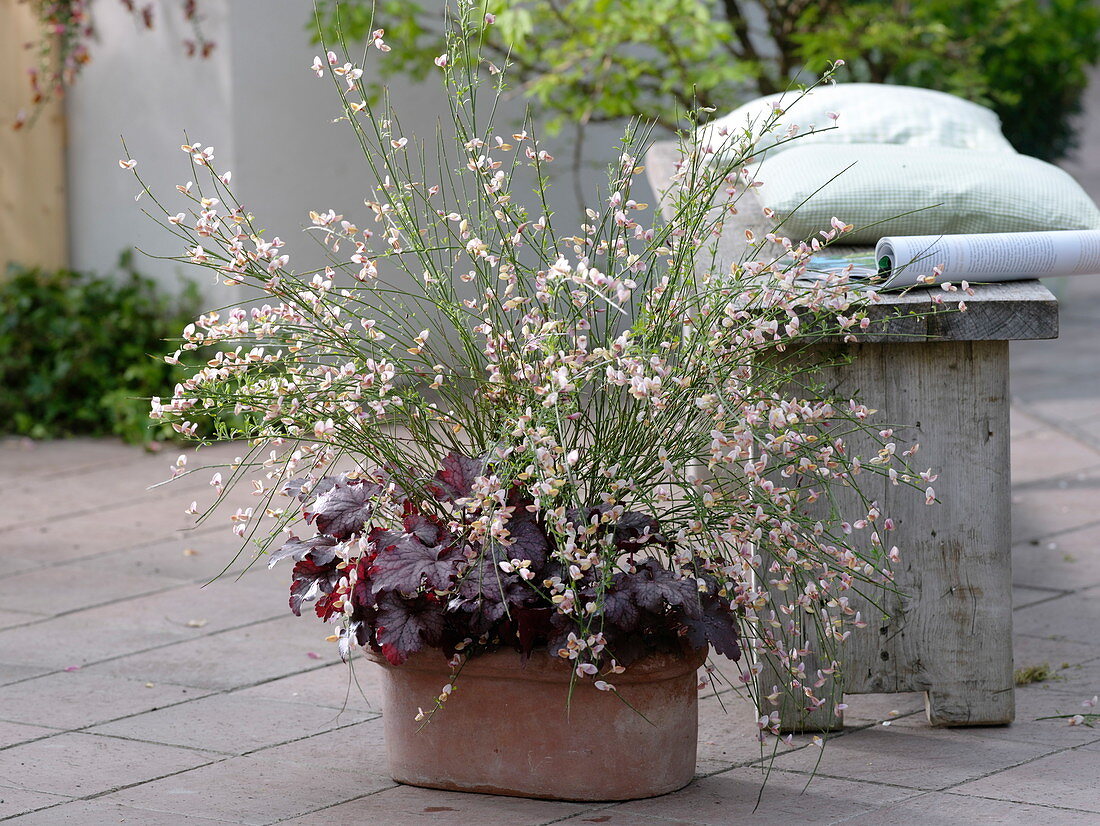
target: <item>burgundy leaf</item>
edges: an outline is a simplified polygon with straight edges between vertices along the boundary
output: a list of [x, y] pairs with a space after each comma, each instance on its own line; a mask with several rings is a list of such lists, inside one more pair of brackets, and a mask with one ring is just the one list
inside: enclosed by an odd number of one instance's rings
[[316, 602], [315, 609], [316, 615], [323, 621], [327, 622], [340, 610], [336, 604], [337, 600], [335, 593], [328, 593], [319, 597]]
[[453, 452], [446, 455], [442, 461], [443, 468], [437, 472], [428, 488], [440, 501], [452, 503], [459, 499], [471, 496], [474, 479], [483, 473], [484, 459], [467, 457]]
[[316, 565], [326, 565], [335, 558], [335, 548], [338, 543], [335, 537], [319, 534], [311, 538], [303, 540], [293, 536], [277, 550], [269, 554], [269, 568], [273, 567], [278, 561], [289, 557], [299, 562], [308, 555]]
[[348, 480], [342, 477], [331, 488], [317, 498], [312, 507], [305, 510], [304, 515], [307, 522], [314, 521], [319, 532], [337, 537], [342, 540], [347, 539], [361, 531], [373, 512], [376, 498], [382, 491], [382, 487], [375, 482], [360, 480]]
[[548, 606], [529, 607], [517, 606], [512, 609], [512, 615], [515, 621], [517, 637], [523, 657], [528, 658], [538, 640], [547, 638], [551, 631], [551, 620], [555, 610]]
[[448, 535], [443, 535], [439, 544], [427, 545], [416, 534], [382, 530], [377, 530], [371, 533], [371, 541], [377, 554], [369, 573], [373, 582], [373, 590], [376, 594], [383, 591], [416, 592], [423, 584], [430, 588], [442, 590], [450, 586], [465, 558], [461, 546]]
[[442, 637], [444, 625], [444, 614], [439, 603], [424, 596], [413, 599], [406, 599], [394, 593], [386, 593], [379, 600], [376, 637], [384, 656], [394, 665], [401, 665], [408, 656], [420, 650], [425, 645], [438, 645]]
[[341, 576], [341, 572], [336, 569], [336, 565], [332, 562], [325, 565], [317, 565], [308, 558], [297, 561], [292, 573], [293, 577], [290, 593], [290, 607], [295, 616], [300, 616], [303, 603], [314, 601], [321, 597], [332, 593]]
[[405, 532], [413, 535], [426, 545], [439, 545], [444, 536], [448, 533], [445, 524], [439, 519], [429, 515], [418, 513], [407, 504], [406, 506], [410, 511], [403, 520]]

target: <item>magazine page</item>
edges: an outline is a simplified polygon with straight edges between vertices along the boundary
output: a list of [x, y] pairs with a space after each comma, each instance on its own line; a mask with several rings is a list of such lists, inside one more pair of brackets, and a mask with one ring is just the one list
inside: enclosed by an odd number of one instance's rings
[[1009, 281], [1100, 272], [1100, 230], [887, 237], [878, 242], [875, 252], [879, 270], [887, 276], [882, 289], [906, 287], [921, 284], [966, 281], [974, 283]]
[[800, 275], [798, 280], [805, 283], [826, 280], [846, 273], [854, 285], [866, 284], [870, 286], [881, 283], [878, 260], [873, 249], [854, 248], [847, 250], [828, 248], [811, 256], [807, 263], [805, 272]]

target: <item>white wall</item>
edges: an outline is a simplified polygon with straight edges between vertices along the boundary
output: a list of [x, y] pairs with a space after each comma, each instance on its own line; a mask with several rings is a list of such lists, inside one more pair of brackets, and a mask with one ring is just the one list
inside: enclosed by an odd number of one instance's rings
[[[180, 44], [187, 31], [174, 4], [162, 4], [154, 32], [137, 31], [132, 19], [115, 3], [96, 4], [96, 24], [102, 35], [93, 60], [68, 99], [72, 263], [75, 267], [108, 271], [122, 249], [135, 246], [160, 255], [180, 254], [180, 244], [139, 213], [146, 200], [134, 204], [135, 184], [116, 164], [123, 154], [117, 138], [123, 133], [142, 174], [171, 207], [175, 184], [185, 182], [191, 174], [180, 148], [185, 130], [190, 140], [215, 145], [218, 170], [232, 169], [234, 190], [267, 231], [288, 241], [292, 267], [304, 271], [321, 261], [316, 245], [300, 231], [310, 209], [333, 209], [352, 218], [363, 216], [372, 180], [347, 125], [331, 122], [341, 111], [330, 82], [317, 79], [308, 68], [319, 47], [310, 44], [311, 0], [204, 0], [205, 31], [217, 45], [210, 60], [187, 59]], [[391, 81], [391, 94], [406, 132], [432, 138], [437, 120], [448, 116], [438, 81], [417, 86], [397, 77]], [[557, 157], [560, 178], [550, 192], [558, 226], [566, 235], [577, 226], [579, 212], [567, 166], [572, 135], [564, 135], [546, 144]], [[234, 300], [205, 273], [170, 262], [143, 260], [140, 267], [166, 284], [175, 284], [182, 270], [201, 280], [211, 301], [221, 304]], [[587, 154], [606, 165], [619, 130], [606, 128], [589, 130]], [[583, 176], [589, 190], [604, 178], [590, 169]], [[522, 110], [522, 101], [512, 101], [506, 109], [514, 120]], [[372, 49], [371, 60], [385, 59]]]
[[[139, 170], [153, 189], [171, 203], [175, 184], [186, 182], [190, 174], [180, 148], [185, 133], [216, 146], [220, 161], [233, 159], [236, 134], [231, 119], [234, 90], [228, 56], [231, 52], [227, 0], [207, 0], [205, 31], [219, 44], [211, 60], [186, 59], [181, 42], [190, 32], [174, 4], [159, 5], [155, 30], [141, 32], [119, 3], [95, 3], [95, 24], [101, 35], [94, 47], [94, 58], [67, 97], [70, 260], [74, 268], [110, 272], [123, 249], [136, 247], [161, 255], [182, 254], [182, 246], [141, 213], [141, 208], [157, 209], [144, 197], [136, 204], [137, 183], [116, 162], [125, 156], [119, 137], [124, 135], [131, 154], [139, 160]], [[177, 287], [179, 267], [172, 262], [139, 260], [140, 268], [166, 283]]]

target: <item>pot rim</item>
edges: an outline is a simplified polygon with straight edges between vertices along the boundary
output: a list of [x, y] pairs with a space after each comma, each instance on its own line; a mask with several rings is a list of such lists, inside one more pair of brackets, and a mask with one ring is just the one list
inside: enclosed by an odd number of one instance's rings
[[[566, 659], [552, 657], [545, 650], [535, 650], [525, 661], [519, 652], [509, 648], [502, 648], [470, 658], [463, 666], [460, 679], [505, 677], [544, 682], [568, 682], [573, 672]], [[617, 684], [649, 683], [674, 679], [695, 671], [705, 662], [710, 647], [705, 646], [697, 649], [686, 649], [681, 653], [657, 652], [647, 655], [611, 678]], [[425, 649], [410, 656], [403, 665], [395, 666], [374, 650], [365, 648], [366, 658], [392, 671], [410, 670], [450, 674], [448, 660], [440, 649], [434, 648]]]

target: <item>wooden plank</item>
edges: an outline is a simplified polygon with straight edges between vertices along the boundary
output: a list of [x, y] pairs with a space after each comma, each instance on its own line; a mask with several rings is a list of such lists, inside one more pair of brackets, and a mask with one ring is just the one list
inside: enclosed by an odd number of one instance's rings
[[[844, 693], [926, 691], [929, 699], [929, 721], [938, 726], [1010, 723], [1013, 715], [1008, 389], [1008, 344], [993, 342], [833, 345], [801, 356], [836, 363], [842, 353], [852, 360], [820, 371], [825, 388], [842, 396], [854, 394], [877, 411], [873, 419], [878, 427], [893, 427], [900, 443], [922, 444], [913, 461], [918, 468], [931, 467], [941, 475], [933, 484], [941, 503], [929, 507], [920, 492], [904, 485], [893, 486], [881, 477], [861, 477], [861, 488], [897, 525], [884, 541], [901, 549], [901, 562], [894, 568], [894, 588], [877, 588], [852, 602], [870, 626], [862, 633], [853, 634], [841, 652]], [[869, 438], [850, 435], [847, 442], [853, 455], [873, 456], [879, 446]], [[838, 507], [849, 516], [860, 509], [855, 493], [841, 489], [834, 493]]]
[[36, 53], [23, 47], [28, 42], [37, 42], [42, 36], [31, 10], [34, 4], [7, 0], [0, 0], [0, 159], [0, 262], [0, 278], [10, 261], [53, 269], [65, 266], [68, 260], [68, 239], [65, 171], [65, 121], [61, 102], [55, 100], [45, 107], [32, 127], [16, 131], [12, 127], [20, 110], [33, 110], [26, 70], [34, 65]]
[[[864, 342], [898, 342], [928, 339], [943, 341], [965, 341], [980, 340], [1001, 341], [1057, 338], [1058, 332], [1058, 304], [1052, 293], [1036, 280], [975, 286], [975, 296], [964, 296], [958, 293], [946, 294], [939, 288], [916, 288], [903, 293], [883, 293], [883, 302], [870, 307], [872, 327], [859, 337]], [[762, 205], [753, 190], [742, 195], [737, 215], [726, 218], [721, 236], [716, 243], [716, 267], [724, 269], [735, 263], [750, 260], [751, 249], [745, 239], [746, 228], [759, 238], [773, 229], [763, 220]], [[662, 214], [667, 219], [671, 218], [671, 191], [668, 183], [675, 172], [680, 159], [679, 147], [674, 141], [653, 144], [646, 157], [647, 176], [658, 198]], [[938, 294], [945, 298], [946, 309], [933, 304], [932, 297]], [[868, 251], [868, 248], [834, 247], [836, 251]], [[965, 297], [967, 310], [959, 313], [956, 302]]]

